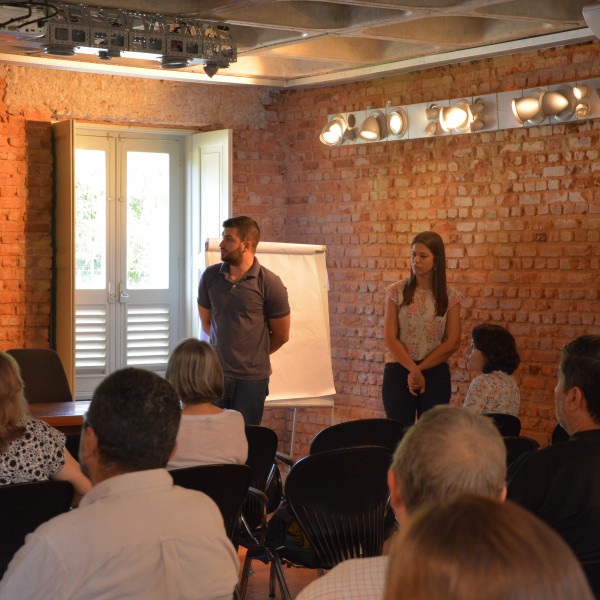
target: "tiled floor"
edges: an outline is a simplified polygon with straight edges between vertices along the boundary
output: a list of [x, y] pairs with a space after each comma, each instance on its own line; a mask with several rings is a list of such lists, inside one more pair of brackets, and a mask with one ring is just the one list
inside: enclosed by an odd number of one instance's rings
[[[262, 563], [261, 561], [256, 560], [251, 563], [254, 572], [250, 577], [245, 600], [268, 600], [269, 582], [269, 566]], [[286, 579], [291, 596], [294, 598], [302, 589], [316, 578], [316, 571], [307, 569], [293, 568], [284, 568]], [[239, 553], [240, 561], [240, 568], [243, 563], [245, 554], [245, 549], [240, 549]], [[278, 587], [276, 590], [276, 598], [279, 600], [281, 597]]]

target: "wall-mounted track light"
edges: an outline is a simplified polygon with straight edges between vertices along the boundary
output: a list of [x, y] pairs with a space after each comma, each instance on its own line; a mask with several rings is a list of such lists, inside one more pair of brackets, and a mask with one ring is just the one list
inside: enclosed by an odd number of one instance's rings
[[449, 106], [443, 106], [431, 105], [425, 111], [425, 116], [430, 122], [425, 128], [426, 135], [436, 135], [442, 133], [458, 132], [465, 133], [479, 131], [485, 127], [485, 123], [483, 119], [484, 107], [483, 99], [479, 98], [472, 103], [462, 99]]
[[331, 146], [353, 144], [361, 144], [422, 138], [433, 136], [464, 135], [482, 131], [486, 132], [562, 122], [596, 118], [600, 117], [600, 78], [518, 91], [509, 91], [457, 99], [434, 101], [409, 105], [392, 106], [389, 100], [385, 108], [370, 108], [349, 113], [339, 113], [328, 116], [328, 122], [320, 133], [320, 138], [323, 143]]
[[320, 135], [320, 141], [329, 146], [334, 146], [339, 145], [345, 141], [353, 141], [357, 138], [355, 128], [356, 122], [355, 115], [351, 114], [346, 117], [342, 115], [334, 115], [323, 128]]
[[378, 141], [386, 136], [386, 122], [383, 113], [378, 110], [370, 111], [367, 117], [363, 122], [358, 131], [358, 136], [365, 141]]
[[575, 114], [579, 119], [589, 115], [590, 106], [580, 101], [588, 95], [588, 89], [586, 85], [573, 86], [564, 84], [548, 90], [539, 89], [530, 92], [525, 97], [512, 99], [512, 112], [520, 124], [539, 124], [549, 118], [559, 121], [569, 121]]
[[387, 116], [387, 126], [388, 134], [397, 137], [401, 137], [406, 134], [408, 127], [408, 117], [406, 111], [401, 108], [397, 108], [390, 111]]

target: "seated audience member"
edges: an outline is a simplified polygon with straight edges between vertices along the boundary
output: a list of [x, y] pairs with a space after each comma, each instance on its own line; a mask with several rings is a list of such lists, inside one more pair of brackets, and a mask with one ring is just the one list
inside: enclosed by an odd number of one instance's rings
[[484, 323], [474, 327], [472, 331], [472, 347], [467, 359], [467, 366], [470, 371], [476, 371], [481, 373], [472, 380], [466, 395], [463, 406], [477, 413], [500, 413], [518, 416], [520, 403], [520, 393], [516, 381], [512, 375], [520, 363], [520, 358], [517, 351], [514, 337], [503, 327], [492, 324]]
[[405, 528], [396, 536], [391, 545], [384, 600], [594, 600], [584, 574], [573, 553], [554, 531], [530, 513], [514, 504], [474, 495], [464, 495], [448, 502], [430, 504], [417, 512]]
[[[501, 500], [505, 497], [506, 453], [504, 443], [496, 427], [490, 419], [458, 408], [443, 406], [437, 406], [423, 414], [419, 420], [410, 428], [396, 449], [388, 476], [392, 507], [402, 531], [415, 509], [436, 500], [446, 500], [464, 493], [475, 493], [490, 496]], [[345, 600], [382, 600], [388, 561], [387, 555], [380, 557], [351, 559], [340, 563], [324, 576], [314, 581], [299, 594], [296, 600], [328, 600], [341, 597]]]
[[528, 509], [554, 528], [567, 542], [581, 561], [600, 561], [600, 335], [587, 335], [578, 338], [564, 347], [558, 371], [558, 381], [555, 391], [555, 405], [558, 421], [570, 436], [568, 441], [550, 446], [524, 456], [511, 465], [508, 483], [508, 494], [511, 499]]
[[170, 469], [209, 464], [230, 463], [244, 464], [247, 458], [248, 450], [243, 416], [238, 411], [221, 409], [212, 403], [221, 398], [223, 391], [223, 375], [215, 349], [206, 342], [191, 338], [183, 341], [174, 349], [167, 366], [166, 377], [173, 385], [183, 404], [182, 418], [177, 437], [177, 445], [175, 453], [166, 467]]
[[0, 485], [55, 479], [68, 481], [73, 485], [75, 493], [73, 501], [74, 507], [78, 504], [81, 497], [91, 489], [91, 483], [82, 472], [79, 465], [66, 448], [66, 440], [65, 435], [42, 421], [29, 417], [19, 367], [14, 358], [6, 353], [0, 351]]
[[106, 599], [138, 598], [146, 600], [185, 599], [231, 599], [238, 577], [239, 562], [236, 551], [227, 537], [222, 517], [216, 504], [203, 493], [174, 486], [172, 479], [164, 467], [174, 447], [181, 414], [178, 397], [171, 384], [154, 373], [137, 368], [128, 368], [111, 373], [95, 390], [82, 430], [80, 461], [95, 487], [81, 500], [80, 508], [50, 520], [30, 534], [11, 562], [0, 584], [0, 600], [101, 598]]

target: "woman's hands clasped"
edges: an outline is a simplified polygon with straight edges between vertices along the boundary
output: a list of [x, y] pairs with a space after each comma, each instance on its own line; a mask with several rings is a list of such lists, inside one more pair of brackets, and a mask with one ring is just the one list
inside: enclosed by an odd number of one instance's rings
[[415, 396], [425, 391], [425, 379], [422, 373], [418, 368], [409, 372], [407, 380], [408, 384], [409, 392]]

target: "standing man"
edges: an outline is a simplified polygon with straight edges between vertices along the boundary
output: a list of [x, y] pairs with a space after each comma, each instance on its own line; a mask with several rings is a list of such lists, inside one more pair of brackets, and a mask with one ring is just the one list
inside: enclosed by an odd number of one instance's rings
[[290, 310], [286, 288], [278, 276], [261, 266], [255, 256], [260, 237], [260, 230], [255, 220], [244, 215], [223, 221], [223, 233], [220, 249], [222, 263], [207, 268], [201, 277], [198, 293], [198, 307], [202, 328], [216, 349], [223, 370], [225, 387], [223, 396], [218, 404], [223, 408], [236, 410], [242, 413], [246, 424], [257, 425], [261, 422], [271, 369], [269, 356], [289, 340]]

